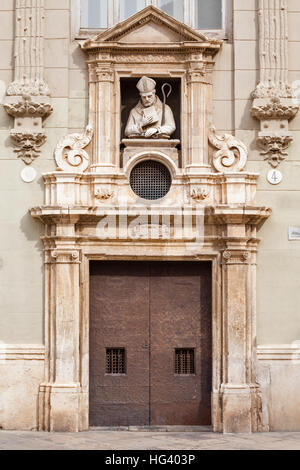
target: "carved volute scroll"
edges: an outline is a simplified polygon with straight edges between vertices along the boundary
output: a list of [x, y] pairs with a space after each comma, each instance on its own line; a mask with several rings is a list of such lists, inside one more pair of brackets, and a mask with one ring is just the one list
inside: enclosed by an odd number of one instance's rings
[[243, 170], [247, 162], [248, 151], [246, 146], [240, 140], [233, 136], [229, 134], [219, 135], [216, 134], [216, 130], [212, 125], [209, 132], [209, 142], [216, 150], [213, 155], [213, 164], [215, 168], [218, 172], [230, 173], [239, 172]]
[[83, 150], [91, 141], [93, 134], [93, 129], [91, 126], [87, 126], [85, 131], [83, 134], [73, 133], [75, 134], [70, 134], [62, 138], [58, 143], [55, 150], [55, 160], [57, 165], [60, 170], [68, 172], [80, 173], [85, 171], [89, 165], [89, 156], [87, 152]]
[[38, 156], [40, 152], [39, 148], [46, 142], [46, 134], [43, 128], [43, 120], [52, 113], [53, 109], [49, 98], [50, 92], [48, 85], [44, 82], [43, 72], [44, 22], [45, 18], [44, 7], [44, 0], [16, 0], [15, 17], [14, 71], [14, 80], [8, 87], [4, 107], [8, 114], [14, 118], [14, 127], [11, 133], [11, 138], [16, 148], [15, 153], [29, 166]]

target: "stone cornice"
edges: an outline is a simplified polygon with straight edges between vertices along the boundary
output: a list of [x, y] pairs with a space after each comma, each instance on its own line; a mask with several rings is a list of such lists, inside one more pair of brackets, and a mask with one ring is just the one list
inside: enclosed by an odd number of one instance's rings
[[[50, 206], [40, 206], [32, 208], [30, 212], [32, 216], [41, 220], [46, 224], [57, 222], [58, 216], [62, 224], [64, 219], [69, 222], [71, 216], [76, 216], [76, 223], [86, 222], [88, 220], [92, 223], [96, 223], [104, 217], [111, 215], [118, 217], [123, 214], [129, 217], [137, 217], [141, 215], [149, 215], [152, 213], [144, 206], [140, 206], [124, 208], [123, 213], [121, 208], [115, 208], [108, 206], [72, 206], [68, 207]], [[220, 205], [218, 206], [206, 206], [204, 210], [204, 216], [207, 223], [219, 225], [234, 224], [239, 224], [255, 226], [260, 224], [269, 217], [271, 213], [271, 209], [266, 207], [246, 205]], [[165, 215], [169, 215], [173, 216], [175, 209], [171, 207], [157, 207], [158, 213], [162, 213]], [[196, 207], [191, 207], [191, 213], [196, 213]]]
[[147, 43], [121, 44], [117, 42], [105, 43], [98, 43], [94, 45], [92, 49], [83, 49], [94, 54], [99, 53], [115, 54], [120, 53], [134, 53], [139, 54], [144, 53], [165, 53], [190, 54], [194, 52], [203, 52], [207, 54], [215, 55], [219, 50], [222, 44], [215, 44], [208, 41], [196, 43], [197, 42], [167, 43]]

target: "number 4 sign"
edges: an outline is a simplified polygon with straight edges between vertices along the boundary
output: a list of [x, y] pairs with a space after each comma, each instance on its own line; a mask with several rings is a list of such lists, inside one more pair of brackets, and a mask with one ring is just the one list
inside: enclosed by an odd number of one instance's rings
[[283, 177], [282, 173], [278, 170], [270, 170], [267, 175], [267, 179], [270, 184], [275, 185], [279, 184], [282, 181]]

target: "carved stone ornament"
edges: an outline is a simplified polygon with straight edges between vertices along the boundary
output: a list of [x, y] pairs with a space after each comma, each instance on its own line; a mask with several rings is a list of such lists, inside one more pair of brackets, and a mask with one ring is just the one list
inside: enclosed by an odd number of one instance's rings
[[294, 91], [292, 87], [289, 83], [282, 83], [282, 82], [274, 84], [269, 82], [260, 82], [255, 89], [252, 94], [253, 99], [269, 98], [271, 99], [275, 97], [279, 97], [292, 98], [294, 97]]
[[129, 232], [130, 236], [134, 239], [147, 239], [151, 237], [153, 239], [170, 239], [170, 227], [165, 224], [137, 224], [130, 227]]
[[17, 149], [14, 150], [23, 161], [29, 165], [39, 156], [40, 152], [39, 147], [45, 143], [46, 139], [46, 134], [43, 128], [43, 120], [52, 113], [53, 109], [48, 98], [43, 97], [37, 96], [34, 101], [31, 96], [24, 95], [21, 97], [7, 97], [4, 107], [8, 114], [14, 117], [14, 127], [11, 132], [11, 138]]
[[51, 259], [50, 263], [52, 262], [59, 264], [69, 264], [74, 263], [76, 264], [80, 262], [80, 258], [79, 251], [76, 251], [71, 249], [69, 250], [65, 249], [65, 250], [60, 249], [56, 249], [52, 251], [51, 252]]
[[299, 106], [297, 100], [293, 99], [281, 98], [278, 96], [273, 96], [269, 99], [256, 99], [253, 105], [251, 112], [252, 116], [259, 120], [277, 119], [282, 120], [290, 120], [294, 118], [299, 110]]
[[30, 80], [26, 79], [19, 79], [12, 82], [8, 87], [6, 92], [8, 96], [19, 96], [25, 94], [33, 96], [46, 96], [50, 95], [50, 90], [47, 84], [42, 80]]
[[109, 199], [113, 196], [114, 192], [111, 189], [104, 187], [100, 188], [97, 188], [95, 191], [95, 198], [101, 201], [104, 201]]
[[265, 158], [272, 167], [275, 168], [283, 161], [288, 154], [287, 150], [289, 146], [293, 139], [291, 134], [287, 133], [286, 134], [276, 133], [269, 133], [271, 134], [264, 133], [260, 133], [257, 141], [258, 145], [262, 148], [261, 154], [265, 156]]
[[39, 117], [44, 118], [50, 115], [53, 111], [53, 109], [49, 101], [50, 100], [40, 101], [36, 101], [29, 95], [23, 94], [21, 100], [12, 101], [4, 103], [4, 107], [9, 115], [15, 117], [19, 117], [21, 118], [26, 116], [31, 117]]
[[192, 187], [191, 190], [191, 198], [195, 200], [197, 202], [206, 200], [209, 196], [209, 194], [210, 194], [208, 189], [203, 187]]
[[238, 172], [243, 170], [247, 162], [248, 151], [246, 146], [240, 140], [230, 134], [218, 135], [217, 136], [215, 127], [211, 126], [210, 130], [208, 135], [210, 144], [218, 150], [214, 152], [213, 157], [213, 164], [215, 168], [218, 172], [227, 173]]
[[288, 82], [288, 5], [286, 0], [271, 0], [267, 2], [263, 0], [258, 0], [259, 46], [260, 81], [252, 95], [254, 100], [251, 112], [252, 116], [260, 121], [261, 130], [258, 135], [257, 143], [262, 149], [262, 154], [272, 167], [277, 167], [288, 154], [287, 150], [293, 139], [292, 134], [288, 132], [289, 121], [295, 117], [299, 109], [299, 103], [294, 89]]
[[14, 151], [27, 165], [31, 164], [40, 154], [39, 148], [46, 142], [46, 135], [42, 124], [44, 119], [51, 114], [53, 110], [48, 97], [35, 96], [34, 98], [24, 93], [22, 96], [9, 96], [4, 103], [4, 107], [7, 113], [14, 118], [14, 127], [11, 131], [10, 135], [13, 142], [16, 147]]
[[225, 264], [239, 264], [248, 263], [250, 259], [250, 253], [246, 251], [237, 250], [233, 250], [231, 251], [227, 250], [223, 252], [223, 260]]
[[14, 128], [11, 132], [11, 138], [16, 147], [15, 152], [28, 166], [41, 154], [39, 148], [46, 140], [46, 135], [41, 122], [52, 113], [53, 109], [50, 103], [50, 90], [43, 78], [44, 22], [45, 18], [44, 5], [44, 0], [29, 2], [22, 0], [15, 0], [15, 29], [14, 52], [14, 80], [9, 85], [6, 92], [7, 96], [4, 103], [4, 107], [8, 114], [14, 118]]
[[89, 164], [89, 156], [87, 152], [83, 150], [91, 141], [93, 134], [93, 129], [89, 124], [83, 134], [76, 133], [67, 135], [60, 140], [57, 145], [54, 154], [56, 163], [59, 169], [63, 171], [76, 172], [84, 172], [88, 168]]
[[13, 129], [11, 132], [11, 138], [17, 148], [14, 150], [22, 160], [28, 165], [32, 163], [39, 155], [41, 151], [38, 149], [46, 142], [46, 137], [45, 133], [41, 132], [36, 132], [32, 129], [17, 131]]
[[42, 126], [42, 120], [52, 113], [53, 109], [47, 97], [37, 97], [33, 100], [31, 96], [25, 94], [22, 96], [12, 96], [7, 98], [4, 107], [8, 114], [15, 118], [14, 127], [11, 131], [10, 135], [13, 142], [16, 147], [14, 151], [27, 165], [31, 164], [40, 154], [39, 148], [46, 142], [46, 135]]

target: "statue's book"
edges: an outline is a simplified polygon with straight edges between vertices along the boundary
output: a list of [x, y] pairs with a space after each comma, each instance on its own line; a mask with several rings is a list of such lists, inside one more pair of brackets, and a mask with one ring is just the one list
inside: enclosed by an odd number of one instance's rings
[[149, 106], [151, 107], [145, 108], [144, 107], [143, 112], [144, 118], [153, 117], [153, 121], [145, 126], [142, 127], [152, 126], [153, 124], [157, 124], [159, 121], [159, 117], [156, 110], [154, 106]]

